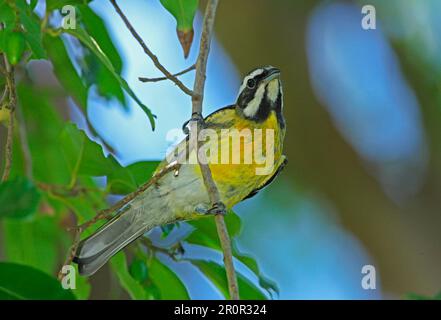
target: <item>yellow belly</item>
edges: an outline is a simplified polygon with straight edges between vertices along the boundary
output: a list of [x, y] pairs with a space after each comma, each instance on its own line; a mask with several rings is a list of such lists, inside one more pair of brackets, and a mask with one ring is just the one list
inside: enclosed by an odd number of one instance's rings
[[[240, 143], [234, 143], [227, 132], [217, 132], [220, 137], [218, 141], [218, 153], [215, 157], [218, 163], [213, 163], [213, 159], [211, 159], [210, 166], [213, 178], [220, 192], [221, 199], [228, 208], [232, 207], [243, 199], [255, 189], [263, 185], [274, 173], [278, 168], [282, 152], [284, 132], [281, 131], [278, 125], [276, 116], [273, 112], [268, 119], [263, 123], [259, 124], [243, 119], [236, 121], [233, 128], [245, 133], [244, 137], [240, 140]], [[261, 160], [262, 164], [256, 163], [256, 155], [262, 155], [267, 157]], [[259, 133], [255, 133], [255, 129], [261, 129], [263, 139], [258, 139]], [[273, 139], [266, 129], [273, 130]], [[228, 148], [229, 157], [225, 157], [225, 152]], [[200, 174], [198, 166], [196, 166], [197, 174]], [[273, 158], [269, 157], [269, 153], [273, 153]], [[250, 129], [247, 131], [241, 131], [245, 129]], [[236, 162], [232, 163], [234, 159]]]

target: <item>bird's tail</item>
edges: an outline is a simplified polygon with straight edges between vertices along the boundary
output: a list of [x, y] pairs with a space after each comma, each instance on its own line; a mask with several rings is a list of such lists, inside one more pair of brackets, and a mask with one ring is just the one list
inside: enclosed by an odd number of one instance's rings
[[88, 276], [94, 274], [100, 268], [114, 255], [130, 243], [145, 233], [150, 228], [144, 224], [139, 222], [137, 218], [140, 209], [134, 209], [129, 206], [122, 210], [122, 212], [105, 224], [93, 234], [87, 238], [81, 241], [75, 255], [74, 260], [78, 265], [80, 275]]

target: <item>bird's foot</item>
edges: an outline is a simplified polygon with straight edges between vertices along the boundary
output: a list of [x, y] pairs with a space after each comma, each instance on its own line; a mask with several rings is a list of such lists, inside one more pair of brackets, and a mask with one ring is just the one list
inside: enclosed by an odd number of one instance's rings
[[206, 215], [218, 215], [216, 214], [226, 215], [227, 212], [226, 207], [222, 202], [217, 202], [219, 203], [216, 203], [210, 208], [203, 204], [200, 204], [195, 207], [195, 211], [197, 214]]
[[204, 119], [201, 113], [197, 112], [194, 112], [189, 120], [185, 121], [182, 127], [182, 131], [187, 135], [189, 134], [189, 130], [188, 125], [192, 123], [190, 122], [195, 122], [199, 125], [203, 125], [204, 123]]

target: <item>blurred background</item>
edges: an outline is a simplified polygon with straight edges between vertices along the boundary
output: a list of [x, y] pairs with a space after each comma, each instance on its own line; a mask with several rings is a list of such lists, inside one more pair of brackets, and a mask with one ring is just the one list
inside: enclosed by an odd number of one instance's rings
[[[211, 54], [209, 58], [204, 113], [208, 114], [221, 107], [234, 103], [242, 76], [253, 68], [270, 64], [281, 69], [285, 97], [284, 112], [287, 122], [285, 149], [289, 164], [275, 182], [255, 197], [238, 205], [235, 210], [241, 218], [243, 227], [238, 242], [240, 249], [253, 255], [261, 267], [263, 273], [279, 285], [281, 299], [374, 299], [405, 298], [409, 292], [433, 296], [441, 289], [441, 2], [436, 0], [341, 1], [291, 0], [222, 0], [219, 5]], [[90, 5], [105, 21], [123, 59], [123, 75], [140, 98], [157, 116], [157, 129], [152, 132], [144, 113], [133, 103], [128, 113], [90, 91], [88, 115], [92, 124], [114, 147], [121, 162], [127, 164], [146, 159], [161, 159], [173, 143], [168, 136], [169, 131], [178, 128], [190, 117], [190, 99], [170, 82], [144, 84], [138, 81], [139, 76], [152, 77], [161, 76], [131, 36], [108, 1], [94, 1]], [[187, 60], [182, 57], [182, 50], [176, 36], [176, 20], [155, 0], [120, 1], [120, 6], [151, 49], [169, 70], [176, 72], [194, 63], [201, 29], [201, 13], [195, 18], [195, 40]], [[163, 257], [164, 261], [184, 279], [191, 297], [197, 299], [222, 298], [216, 289], [186, 263], [177, 263]], [[368, 3], [376, 8], [376, 30], [364, 30], [361, 25], [362, 7]], [[93, 278], [92, 298], [105, 298], [108, 287], [104, 271]], [[361, 285], [364, 265], [373, 265], [376, 271], [376, 290], [366, 290]], [[35, 62], [29, 69], [41, 77], [51, 69], [43, 62]], [[211, 255], [220, 261], [220, 256], [196, 247], [188, 247], [187, 254], [195, 256]], [[71, 100], [71, 118], [84, 126], [82, 117]], [[191, 88], [194, 74], [188, 73], [181, 78]], [[205, 1], [201, 1], [200, 8], [205, 8]]]

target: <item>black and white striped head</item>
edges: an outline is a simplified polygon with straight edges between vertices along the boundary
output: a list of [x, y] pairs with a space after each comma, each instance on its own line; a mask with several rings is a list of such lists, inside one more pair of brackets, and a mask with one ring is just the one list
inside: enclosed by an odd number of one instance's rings
[[245, 118], [260, 122], [265, 121], [272, 111], [275, 111], [282, 120], [283, 94], [280, 78], [280, 70], [271, 66], [261, 67], [250, 72], [244, 79], [239, 90], [239, 94], [237, 100], [237, 105], [240, 112]]

